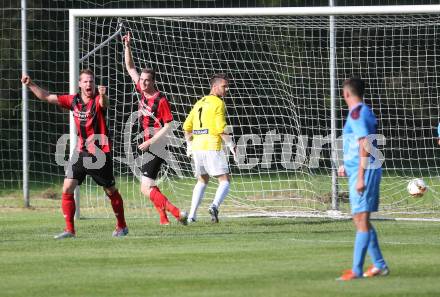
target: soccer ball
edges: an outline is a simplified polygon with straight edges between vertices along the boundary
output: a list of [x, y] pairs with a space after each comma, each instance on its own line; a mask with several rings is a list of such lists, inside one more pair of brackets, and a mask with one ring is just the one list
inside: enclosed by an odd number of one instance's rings
[[410, 195], [420, 197], [427, 191], [427, 187], [425, 183], [422, 179], [418, 178], [410, 180], [407, 186], [407, 190]]

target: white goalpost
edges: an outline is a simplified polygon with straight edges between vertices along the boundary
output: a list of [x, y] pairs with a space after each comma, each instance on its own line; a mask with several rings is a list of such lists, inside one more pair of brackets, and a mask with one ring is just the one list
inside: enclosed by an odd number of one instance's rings
[[[436, 129], [439, 119], [440, 88], [438, 81], [440, 66], [438, 59], [440, 39], [440, 5], [405, 6], [254, 8], [176, 9], [73, 9], [69, 11], [69, 38], [70, 92], [77, 92], [79, 68], [91, 68], [97, 76], [97, 82], [106, 85], [111, 103], [108, 113], [108, 122], [113, 142], [114, 167], [117, 185], [124, 199], [128, 217], [155, 215], [149, 202], [141, 195], [135, 168], [137, 125], [128, 121], [137, 107], [137, 96], [132, 82], [124, 67], [124, 52], [120, 37], [129, 32], [133, 35], [132, 52], [136, 68], [153, 67], [157, 72], [157, 87], [171, 102], [175, 129], [169, 138], [168, 155], [160, 180], [163, 191], [181, 208], [189, 208], [195, 179], [192, 175], [191, 160], [186, 157], [181, 125], [193, 104], [208, 92], [209, 77], [216, 72], [226, 72], [231, 78], [230, 94], [225, 98], [228, 123], [233, 131], [240, 155], [240, 162], [236, 165], [230, 157], [232, 178], [231, 191], [222, 210], [223, 214], [246, 216], [343, 216], [349, 213], [346, 179], [336, 179], [336, 167], [342, 162], [341, 141], [342, 125], [347, 112], [339, 97], [342, 80], [354, 75], [362, 77], [367, 83], [367, 101], [379, 119], [379, 148], [385, 156], [380, 215], [395, 218], [440, 218], [439, 164], [436, 157], [440, 147], [436, 143]], [[84, 216], [100, 216], [112, 213], [101, 189], [88, 180], [82, 187], [81, 209]], [[421, 198], [412, 198], [406, 191], [407, 181], [415, 177], [423, 177], [430, 190]], [[217, 186], [212, 182], [205, 196], [208, 203]], [[76, 139], [76, 131], [71, 117], [71, 151]], [[79, 189], [74, 195], [79, 206]]]

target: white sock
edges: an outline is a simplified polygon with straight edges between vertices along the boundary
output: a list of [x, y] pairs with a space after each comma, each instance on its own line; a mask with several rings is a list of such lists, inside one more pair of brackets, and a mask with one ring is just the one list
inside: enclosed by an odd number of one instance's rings
[[188, 219], [196, 219], [196, 212], [203, 198], [207, 184], [198, 181], [193, 190], [193, 194], [192, 198], [190, 214], [189, 213]]
[[213, 204], [215, 207], [219, 208], [222, 202], [223, 202], [229, 191], [230, 185], [229, 181], [221, 181], [216, 192]]

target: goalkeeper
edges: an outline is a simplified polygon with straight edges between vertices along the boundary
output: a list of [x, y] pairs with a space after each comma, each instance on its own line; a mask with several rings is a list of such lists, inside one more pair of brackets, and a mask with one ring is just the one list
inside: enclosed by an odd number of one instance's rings
[[228, 163], [225, 155], [222, 149], [222, 139], [231, 151], [236, 159], [236, 147], [231, 136], [226, 132], [225, 107], [223, 99], [228, 90], [228, 79], [225, 74], [215, 74], [210, 81], [211, 90], [209, 95], [204, 97], [197, 101], [184, 123], [183, 128], [187, 145], [187, 156], [193, 156], [195, 167], [195, 175], [198, 180], [194, 188], [193, 193], [190, 213], [188, 218], [189, 222], [196, 222], [196, 212], [203, 198], [210, 176], [218, 178], [219, 185], [209, 211], [213, 223], [218, 223], [218, 219], [219, 207], [229, 192], [230, 182]]

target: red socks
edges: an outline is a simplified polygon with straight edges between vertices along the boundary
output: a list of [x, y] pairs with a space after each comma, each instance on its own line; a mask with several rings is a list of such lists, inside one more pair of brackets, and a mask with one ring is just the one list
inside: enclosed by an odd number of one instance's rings
[[110, 196], [108, 196], [111, 201], [111, 204], [117, 220], [117, 227], [121, 229], [126, 227], [126, 225], [124, 213], [123, 201], [121, 196], [118, 191], [116, 191]]
[[[74, 223], [75, 207], [74, 194], [62, 193], [62, 210], [65, 218], [66, 226], [65, 231], [71, 232], [75, 235]], [[113, 195], [109, 196], [113, 210], [117, 219], [117, 228], [125, 228], [126, 224], [124, 214], [123, 201], [118, 191], [114, 191]]]
[[75, 207], [74, 194], [63, 193], [62, 196], [62, 209], [64, 216], [66, 224], [66, 229], [64, 230], [72, 233], [75, 234], [74, 223], [74, 217], [76, 208]]
[[166, 210], [172, 214], [176, 219], [179, 219], [180, 217], [180, 209], [175, 206], [167, 200], [166, 203]]
[[171, 203], [169, 201], [166, 197], [162, 194], [157, 186], [155, 186], [151, 188], [150, 197], [150, 199], [158, 211], [161, 218], [161, 225], [163, 216], [167, 217], [166, 216], [165, 210], [170, 212], [176, 219], [179, 219], [180, 215], [180, 210]]
[[160, 224], [163, 225], [167, 225], [169, 224], [169, 220], [166, 213], [164, 209], [157, 207], [155, 207], [158, 213], [159, 213], [160, 219]]

